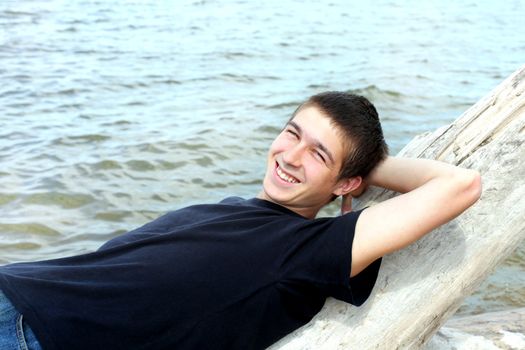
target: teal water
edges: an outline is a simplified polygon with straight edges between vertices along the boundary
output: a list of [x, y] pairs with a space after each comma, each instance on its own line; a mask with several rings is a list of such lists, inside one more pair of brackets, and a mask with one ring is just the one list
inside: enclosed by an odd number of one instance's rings
[[[349, 90], [369, 97], [377, 106], [393, 154], [416, 135], [450, 122], [525, 62], [525, 30], [521, 22], [525, 9], [523, 2], [471, 1], [379, 1], [371, 2], [335, 0], [326, 2], [274, 1], [259, 2], [235, 0], [211, 1], [25, 1], [0, 1], [0, 263], [57, 257], [92, 251], [109, 238], [136, 227], [170, 210], [194, 203], [217, 201], [228, 195], [254, 196], [260, 188], [267, 147], [297, 104], [310, 95], [325, 90]], [[525, 245], [521, 246], [460, 309], [461, 314], [525, 306]]]

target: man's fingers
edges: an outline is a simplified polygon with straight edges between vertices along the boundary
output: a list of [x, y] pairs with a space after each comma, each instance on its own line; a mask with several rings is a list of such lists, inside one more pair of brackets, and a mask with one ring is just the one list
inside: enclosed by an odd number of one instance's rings
[[347, 194], [342, 197], [341, 212], [342, 216], [343, 215], [351, 211], [352, 209], [352, 196]]

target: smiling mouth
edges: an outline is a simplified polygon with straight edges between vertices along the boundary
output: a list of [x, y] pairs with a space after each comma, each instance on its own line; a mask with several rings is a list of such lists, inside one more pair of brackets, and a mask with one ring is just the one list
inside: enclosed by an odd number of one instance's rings
[[276, 173], [279, 178], [284, 181], [288, 183], [293, 184], [300, 183], [300, 181], [296, 178], [291, 175], [284, 172], [281, 168], [277, 162], [276, 163]]

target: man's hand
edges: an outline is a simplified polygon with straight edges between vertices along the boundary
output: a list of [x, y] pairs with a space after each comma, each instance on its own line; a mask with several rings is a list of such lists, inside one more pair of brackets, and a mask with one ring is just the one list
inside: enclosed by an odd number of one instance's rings
[[352, 201], [353, 197], [349, 193], [342, 196], [341, 211], [341, 215], [343, 215], [349, 212], [351, 212], [352, 208]]
[[352, 199], [360, 197], [367, 190], [368, 186], [365, 180], [363, 179], [359, 187], [345, 195], [342, 196], [341, 211], [341, 215], [343, 215], [347, 213], [352, 211]]

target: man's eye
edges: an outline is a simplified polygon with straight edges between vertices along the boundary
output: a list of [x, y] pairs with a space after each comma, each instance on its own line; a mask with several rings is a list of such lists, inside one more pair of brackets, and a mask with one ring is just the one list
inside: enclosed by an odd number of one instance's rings
[[318, 158], [322, 161], [326, 163], [325, 158], [322, 153], [318, 152], [320, 151], [315, 151], [315, 156]]
[[287, 133], [297, 138], [298, 136], [298, 134], [294, 131], [289, 129], [285, 131], [287, 132]]

